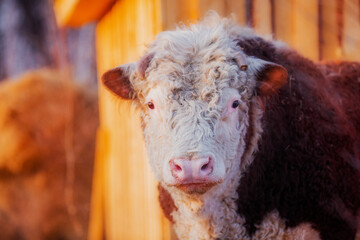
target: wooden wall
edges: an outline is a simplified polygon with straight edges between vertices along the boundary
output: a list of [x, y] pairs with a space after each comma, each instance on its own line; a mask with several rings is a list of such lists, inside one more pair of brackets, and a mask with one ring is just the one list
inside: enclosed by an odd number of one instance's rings
[[[157, 185], [148, 163], [147, 156], [142, 137], [138, 114], [131, 106], [131, 102], [117, 99], [101, 86], [99, 90], [100, 104], [100, 114], [101, 126], [98, 133], [98, 143], [94, 190], [93, 213], [91, 225], [95, 227], [88, 238], [96, 240], [102, 237], [102, 226], [107, 239], [169, 239], [170, 233], [169, 224], [162, 214], [158, 201]], [[96, 34], [99, 79], [105, 71], [118, 65], [137, 60], [140, 55], [145, 52], [145, 43], [149, 43], [161, 29], [160, 1], [156, 0], [123, 0], [117, 2], [98, 24]]]
[[360, 0], [162, 0], [163, 29], [173, 29], [178, 22], [189, 23], [203, 17], [209, 9], [215, 10], [222, 16], [228, 16], [234, 13], [240, 25], [246, 25], [254, 28], [256, 32], [266, 37], [272, 36], [276, 39], [283, 41], [298, 50], [299, 52], [313, 60], [336, 60], [343, 59], [360, 61]]
[[[234, 13], [239, 24], [254, 27], [255, 31], [269, 38], [274, 37], [285, 42], [313, 60], [360, 60], [360, 5], [359, 0], [195, 0], [118, 0], [100, 20], [97, 27], [97, 53], [99, 78], [107, 70], [118, 65], [137, 60], [145, 51], [145, 44], [151, 42], [155, 35], [162, 30], [173, 29], [178, 22], [191, 23], [204, 16], [208, 10], [212, 9], [224, 16]], [[104, 236], [108, 239], [174, 239], [171, 233], [169, 222], [162, 215], [157, 199], [156, 182], [148, 164], [137, 112], [132, 109], [129, 102], [117, 99], [99, 85], [101, 127], [98, 132], [98, 147], [94, 178], [93, 207], [89, 239], [100, 239]]]

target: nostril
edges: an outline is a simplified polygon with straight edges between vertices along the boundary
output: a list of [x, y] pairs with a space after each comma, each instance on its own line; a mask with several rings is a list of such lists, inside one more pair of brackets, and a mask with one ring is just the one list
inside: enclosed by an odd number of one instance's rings
[[174, 170], [179, 171], [183, 170], [182, 169], [179, 165], [175, 164], [174, 165]]
[[201, 174], [205, 174], [207, 175], [211, 173], [213, 169], [213, 159], [210, 157], [208, 157], [207, 160], [204, 161], [203, 164], [200, 169], [202, 170], [199, 170], [203, 173]]
[[171, 173], [173, 177], [179, 181], [185, 181], [191, 171], [189, 171], [189, 167], [187, 163], [184, 159], [174, 159], [169, 162], [170, 166]]
[[194, 159], [189, 159], [177, 158], [171, 159], [169, 163], [170, 171], [172, 175], [178, 183], [186, 184], [187, 183], [191, 183], [206, 182], [210, 176], [214, 169], [214, 160], [210, 157], [202, 157]]
[[172, 171], [177, 172], [179, 172], [183, 170], [181, 166], [180, 165], [176, 163], [172, 160], [171, 162], [170, 160], [170, 166]]
[[206, 170], [209, 165], [208, 163], [204, 165], [201, 167], [201, 170], [204, 170], [202, 171]]

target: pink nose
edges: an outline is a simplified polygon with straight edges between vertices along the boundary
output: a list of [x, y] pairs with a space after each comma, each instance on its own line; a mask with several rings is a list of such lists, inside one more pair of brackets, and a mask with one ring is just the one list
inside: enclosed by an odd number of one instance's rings
[[210, 157], [202, 157], [204, 158], [191, 159], [193, 160], [178, 158], [173, 159], [169, 162], [172, 174], [178, 182], [179, 184], [200, 183], [204, 183], [208, 181], [209, 177], [213, 170], [214, 160]]

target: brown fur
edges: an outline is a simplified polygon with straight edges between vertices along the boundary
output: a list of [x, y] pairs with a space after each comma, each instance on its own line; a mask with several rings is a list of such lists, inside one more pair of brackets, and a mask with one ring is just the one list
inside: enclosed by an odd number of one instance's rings
[[177, 211], [177, 206], [176, 208], [175, 204], [168, 191], [161, 186], [161, 184], [158, 184], [159, 198], [160, 205], [166, 218], [171, 222], [174, 223], [174, 221], [171, 214], [173, 211]]
[[[272, 43], [259, 38], [239, 39], [239, 44], [247, 55], [256, 57], [282, 65], [288, 70], [289, 76], [287, 84], [276, 94], [264, 99], [265, 107], [263, 121], [264, 131], [254, 161], [241, 181], [238, 191], [240, 196], [245, 196], [239, 198], [239, 213], [245, 215], [249, 232], [256, 231], [255, 225], [260, 223], [264, 215], [273, 209], [278, 209], [281, 217], [286, 220], [286, 227], [293, 227], [304, 222], [311, 222], [314, 228], [319, 231], [322, 239], [353, 239], [356, 228], [356, 212], [359, 206], [359, 173], [355, 169], [359, 170], [359, 144], [360, 134], [358, 122], [360, 122], [359, 105], [354, 103], [359, 102], [360, 82], [360, 63], [344, 63], [322, 65], [316, 64], [289, 49], [276, 49]], [[258, 206], [252, 210], [250, 206]]]
[[[67, 76], [57, 71], [47, 70], [39, 70], [24, 75], [15, 80], [3, 82], [0, 86], [0, 150], [0, 239], [8, 240], [17, 239], [86, 239], [89, 216], [90, 200], [95, 142], [95, 135], [98, 124], [97, 98], [95, 93], [90, 90], [74, 85]], [[68, 158], [70, 153], [74, 159], [74, 182], [70, 185], [66, 182], [69, 171]], [[70, 193], [70, 198], [65, 197]]]

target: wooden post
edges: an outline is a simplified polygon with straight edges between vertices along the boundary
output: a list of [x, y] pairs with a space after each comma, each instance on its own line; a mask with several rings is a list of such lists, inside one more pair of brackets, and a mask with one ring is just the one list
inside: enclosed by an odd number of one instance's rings
[[[99, 131], [99, 143], [97, 165], [102, 165], [104, 173], [95, 175], [101, 179], [95, 179], [103, 188], [104, 197], [103, 202], [105, 220], [104, 225], [107, 239], [170, 239], [170, 223], [163, 217], [158, 200], [157, 184], [149, 165], [143, 139], [138, 112], [132, 108], [130, 101], [121, 100], [111, 95], [99, 82], [100, 112], [101, 125]], [[155, 34], [161, 30], [161, 12], [159, 0], [122, 0], [117, 2], [111, 10], [102, 18], [97, 27], [97, 52], [99, 79], [104, 72], [118, 65], [137, 60], [144, 52], [146, 43], [150, 43]], [[101, 204], [97, 207], [102, 208]]]
[[319, 40], [318, 17], [318, 1], [310, 0], [295, 0], [294, 23], [294, 39], [293, 46], [302, 54], [306, 57], [316, 61], [319, 60]]
[[338, 15], [337, 10], [337, 4], [338, 0], [320, 0], [320, 5], [321, 19], [319, 19], [321, 22], [321, 30], [320, 28], [321, 39], [320, 44], [321, 60], [333, 60], [338, 59], [342, 56], [342, 51], [338, 37], [339, 25], [338, 27], [337, 20]]
[[162, 26], [164, 30], [171, 30], [175, 28], [180, 22], [187, 24], [196, 22], [199, 18], [199, 5], [198, 0], [161, 0], [162, 7], [161, 5], [162, 11]]
[[178, 23], [182, 22], [186, 24], [195, 22], [200, 19], [204, 17], [206, 13], [211, 10], [215, 10], [221, 17], [230, 17], [231, 14], [235, 14], [240, 25], [245, 25], [245, 0], [179, 0], [162, 0], [162, 25], [164, 30], [170, 30], [175, 28]]
[[70, 26], [77, 27], [89, 22], [97, 20], [103, 16], [114, 3], [117, 0], [103, 0], [100, 2], [96, 0], [54, 0], [54, 7], [56, 14], [56, 18], [59, 25], [65, 26]]
[[275, 30], [274, 34], [276, 39], [283, 41], [289, 45], [289, 46], [293, 46], [294, 38], [294, 0], [274, 0], [274, 14]]
[[254, 28], [257, 33], [263, 36], [270, 35], [272, 34], [272, 17], [271, 4], [270, 0], [254, 0]]
[[344, 0], [344, 25], [343, 34], [342, 58], [348, 60], [356, 61], [360, 61], [360, 6], [360, 2], [357, 0]]
[[245, 0], [225, 0], [226, 8], [226, 16], [230, 16], [231, 14], [235, 14], [238, 24], [245, 26], [246, 24], [245, 4]]

